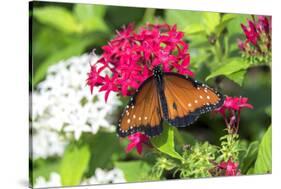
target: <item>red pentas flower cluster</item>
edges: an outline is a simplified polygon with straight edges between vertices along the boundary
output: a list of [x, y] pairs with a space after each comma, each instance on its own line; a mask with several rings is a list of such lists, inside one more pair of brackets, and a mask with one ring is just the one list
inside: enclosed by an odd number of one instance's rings
[[224, 104], [219, 108], [214, 111], [221, 113], [224, 117], [225, 115], [226, 110], [232, 110], [239, 111], [243, 108], [248, 108], [252, 109], [253, 107], [252, 105], [247, 103], [248, 102], [248, 98], [244, 97], [231, 97], [227, 96], [224, 101]]
[[226, 162], [221, 162], [218, 166], [220, 169], [224, 171], [224, 175], [227, 176], [235, 176], [240, 175], [240, 173], [238, 169], [238, 163], [236, 162], [231, 161], [233, 160], [229, 160]]
[[[92, 91], [95, 86], [101, 86], [100, 91], [105, 91], [105, 99], [106, 101], [110, 92], [119, 92], [124, 96], [131, 95], [140, 85], [147, 78], [152, 75], [152, 71], [154, 67], [161, 64], [164, 72], [176, 72], [185, 75], [193, 76], [193, 73], [189, 70], [190, 56], [188, 52], [188, 44], [183, 41], [184, 33], [177, 30], [176, 25], [172, 26], [165, 24], [158, 25], [148, 24], [135, 32], [133, 24], [129, 24], [128, 26], [117, 32], [117, 35], [106, 45], [102, 47], [103, 53], [98, 61], [91, 66], [91, 70], [88, 74], [87, 83]], [[102, 77], [101, 72], [107, 68], [111, 73]]]
[[237, 133], [238, 131], [240, 119], [240, 112], [242, 108], [246, 108], [253, 109], [253, 107], [252, 105], [248, 103], [248, 98], [244, 97], [231, 97], [227, 96], [224, 101], [224, 104], [219, 108], [214, 111], [220, 113], [223, 117], [229, 133]]
[[248, 20], [248, 26], [241, 24], [241, 26], [246, 37], [246, 38], [245, 42], [238, 38], [238, 46], [243, 53], [245, 57], [250, 59], [250, 62], [256, 63], [257, 62], [263, 62], [270, 61], [271, 57], [271, 30], [272, 32], [271, 23], [271, 17], [262, 16], [258, 16], [256, 19], [253, 15], [252, 20]]
[[127, 147], [126, 150], [127, 154], [130, 151], [134, 148], [136, 148], [139, 155], [140, 154], [142, 153], [142, 149], [143, 149], [142, 145], [147, 143], [149, 140], [149, 138], [145, 135], [139, 132], [138, 132], [132, 135], [128, 136], [128, 138], [130, 141], [130, 142]]

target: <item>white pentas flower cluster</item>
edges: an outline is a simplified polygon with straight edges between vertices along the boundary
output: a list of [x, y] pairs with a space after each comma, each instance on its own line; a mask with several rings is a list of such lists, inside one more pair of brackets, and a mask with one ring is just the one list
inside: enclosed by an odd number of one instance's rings
[[34, 188], [39, 188], [56, 187], [61, 186], [61, 178], [59, 174], [55, 172], [52, 172], [50, 175], [50, 176], [49, 180], [47, 180], [43, 177], [41, 176], [36, 179], [34, 186]]
[[44, 159], [50, 156], [60, 156], [62, 155], [67, 144], [67, 141], [56, 132], [46, 129], [41, 128], [43, 129], [39, 129], [33, 134], [32, 143], [33, 141], [32, 150], [32, 155], [34, 159], [40, 158], [44, 158]]
[[111, 170], [108, 171], [98, 168], [95, 171], [95, 175], [88, 179], [82, 182], [82, 184], [86, 185], [95, 184], [99, 184], [116, 183], [122, 183], [126, 182], [126, 181], [123, 174], [122, 170], [115, 168]]
[[[95, 172], [95, 175], [81, 182], [81, 185], [103, 184], [116, 183], [122, 183], [126, 182], [122, 170], [115, 168], [111, 170], [105, 170], [98, 168], [97, 168]], [[55, 172], [52, 172], [50, 175], [49, 180], [47, 180], [43, 177], [38, 177], [35, 181], [34, 187], [37, 188], [44, 187], [57, 187], [62, 185], [61, 180], [61, 178], [59, 174]]]
[[[54, 135], [59, 133], [65, 137], [75, 136], [74, 137], [77, 141], [83, 132], [90, 132], [95, 134], [100, 128], [110, 131], [115, 131], [115, 127], [112, 123], [112, 116], [121, 103], [116, 94], [111, 93], [108, 100], [105, 104], [103, 92], [98, 92], [99, 88], [94, 88], [92, 95], [89, 89], [86, 85], [87, 74], [89, 70], [91, 62], [97, 61], [98, 57], [91, 55], [83, 55], [79, 57], [74, 57], [49, 67], [46, 78], [45, 80], [38, 84], [37, 88], [32, 93], [32, 129], [35, 130], [33, 137], [33, 154], [37, 154], [37, 156], [45, 157], [51, 155], [61, 154], [64, 151], [58, 148], [64, 149], [65, 143], [60, 138], [55, 139]], [[55, 147], [56, 150], [50, 149], [50, 147]], [[46, 154], [43, 153], [44, 150]]]

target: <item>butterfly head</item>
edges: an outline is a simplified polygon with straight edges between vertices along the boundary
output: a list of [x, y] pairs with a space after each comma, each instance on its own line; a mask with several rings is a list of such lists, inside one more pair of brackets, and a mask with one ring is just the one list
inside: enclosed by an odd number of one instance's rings
[[153, 72], [153, 76], [157, 78], [157, 77], [162, 76], [163, 73], [161, 68], [159, 64], [158, 66], [154, 67]]

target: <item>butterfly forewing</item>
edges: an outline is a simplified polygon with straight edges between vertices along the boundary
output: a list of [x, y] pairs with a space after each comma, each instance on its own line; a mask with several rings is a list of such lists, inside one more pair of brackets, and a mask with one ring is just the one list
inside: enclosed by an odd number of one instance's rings
[[149, 136], [154, 136], [160, 134], [162, 130], [162, 120], [161, 109], [159, 99], [157, 92], [157, 89], [155, 84], [155, 80], [151, 77], [144, 82], [139, 88], [139, 89], [136, 93], [131, 99], [124, 111], [120, 120], [117, 132], [122, 137], [130, 135], [136, 132], [143, 132]]
[[168, 122], [177, 127], [183, 127], [188, 125], [192, 123], [197, 120], [201, 113], [202, 114], [211, 111], [216, 108], [222, 105], [223, 101], [223, 96], [219, 93], [213, 89], [207, 86], [196, 81], [189, 77], [185, 77], [179, 74], [172, 73], [164, 74], [164, 92], [167, 103], [168, 111], [168, 117], [166, 118]]

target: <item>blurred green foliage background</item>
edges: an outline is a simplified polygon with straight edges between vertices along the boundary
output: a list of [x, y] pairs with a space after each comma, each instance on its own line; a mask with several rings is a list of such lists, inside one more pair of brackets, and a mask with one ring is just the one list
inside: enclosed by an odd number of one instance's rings
[[[106, 44], [108, 40], [114, 37], [116, 30], [132, 22], [138, 27], [148, 22], [153, 23], [162, 23], [177, 24], [179, 30], [185, 32], [185, 39], [190, 45], [189, 50], [191, 57], [191, 68], [195, 73], [197, 79], [219, 88], [223, 94], [234, 96], [244, 96], [249, 98], [249, 102], [254, 106], [253, 110], [243, 109], [239, 134], [241, 139], [247, 145], [254, 141], [259, 141], [271, 123], [271, 68], [267, 63], [259, 65], [250, 65], [242, 60], [236, 40], [244, 37], [240, 24], [246, 22], [250, 15], [186, 11], [180, 10], [168, 10], [110, 6], [79, 4], [33, 2], [30, 11], [31, 33], [30, 44], [30, 53], [32, 57], [33, 70], [29, 84], [34, 87], [44, 78], [48, 67], [64, 59], [90, 52], [95, 49], [97, 54], [102, 54], [101, 46]], [[66, 168], [61, 173], [65, 179], [72, 179], [63, 182], [70, 185], [79, 183], [82, 177], [87, 177], [93, 174], [96, 167], [111, 168], [115, 165], [125, 171], [125, 175], [130, 182], [139, 180], [137, 168], [142, 165], [142, 159], [135, 153], [125, 154], [124, 149], [127, 143], [125, 140], [120, 142], [114, 133], [101, 133], [95, 136], [84, 134], [80, 142], [83, 147], [73, 151], [72, 143], [68, 146], [63, 159], [56, 158], [40, 159], [32, 162], [33, 177], [43, 176], [48, 177], [49, 172], [56, 170], [63, 164]], [[186, 128], [181, 129], [185, 143], [191, 144], [195, 141], [208, 141], [212, 144], [219, 144], [219, 138], [225, 134], [223, 120], [217, 115], [204, 115], [194, 124]], [[146, 170], [150, 161], [148, 156], [143, 170]], [[79, 169], [68, 165], [80, 164]], [[75, 159], [75, 152], [80, 158]], [[131, 165], [123, 163], [129, 161]], [[71, 173], [72, 176], [66, 175]]]

